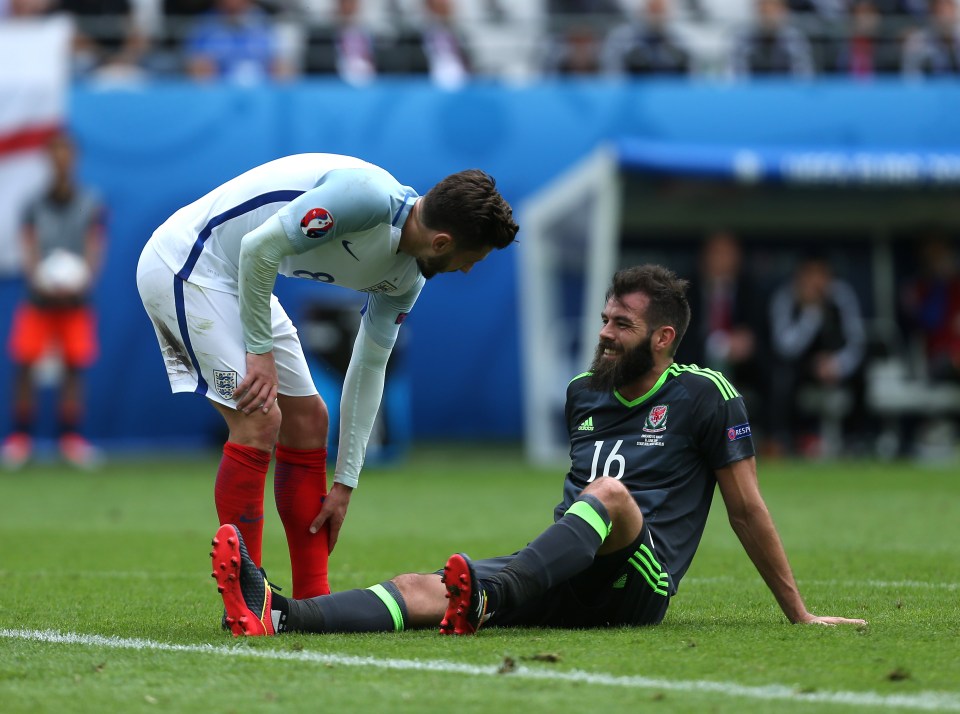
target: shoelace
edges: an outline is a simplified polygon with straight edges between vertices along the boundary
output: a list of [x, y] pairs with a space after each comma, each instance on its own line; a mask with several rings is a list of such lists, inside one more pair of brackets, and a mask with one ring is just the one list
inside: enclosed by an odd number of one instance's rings
[[282, 592], [282, 587], [275, 584], [270, 581], [266, 573], [265, 569], [261, 567], [259, 570], [263, 577], [265, 582], [272, 592], [277, 593]]

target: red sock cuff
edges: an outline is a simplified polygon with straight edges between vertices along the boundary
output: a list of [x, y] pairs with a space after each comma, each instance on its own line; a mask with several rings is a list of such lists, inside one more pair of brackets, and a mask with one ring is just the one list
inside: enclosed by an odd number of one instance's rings
[[223, 449], [224, 454], [249, 467], [266, 472], [269, 467], [271, 457], [271, 453], [254, 447], [246, 446], [230, 442], [225, 442]]
[[276, 449], [277, 461], [299, 466], [314, 467], [320, 467], [326, 464], [328, 452], [327, 448], [313, 449], [296, 449], [277, 444]]

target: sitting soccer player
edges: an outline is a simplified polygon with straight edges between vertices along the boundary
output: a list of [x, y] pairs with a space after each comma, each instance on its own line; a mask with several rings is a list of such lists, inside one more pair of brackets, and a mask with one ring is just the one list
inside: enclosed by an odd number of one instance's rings
[[794, 623], [863, 624], [864, 620], [814, 616], [804, 605], [773, 522], [759, 491], [750, 428], [742, 398], [719, 372], [675, 364], [672, 356], [690, 320], [685, 282], [663, 267], [647, 265], [617, 272], [607, 296], [596, 355], [591, 371], [575, 377], [568, 386], [566, 414], [573, 458], [553, 525], [516, 554], [473, 562], [460, 552], [450, 557], [442, 572], [402, 575], [372, 587], [301, 600], [289, 599], [274, 593], [249, 555], [237, 528], [223, 524], [213, 540], [213, 569], [234, 635], [261, 635], [285, 632], [368, 632], [439, 626], [441, 634], [472, 634], [481, 626], [547, 626], [567, 628], [659, 624], [691, 562], [703, 532], [716, 484], [720, 491], [736, 534], [788, 619]]

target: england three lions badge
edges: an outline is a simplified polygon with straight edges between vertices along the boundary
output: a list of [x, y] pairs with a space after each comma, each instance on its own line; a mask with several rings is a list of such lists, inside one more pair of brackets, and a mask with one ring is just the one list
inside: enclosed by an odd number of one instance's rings
[[234, 390], [236, 389], [238, 382], [238, 373], [235, 371], [219, 370], [214, 370], [213, 374], [214, 378], [214, 388], [217, 394], [225, 399], [232, 399]]

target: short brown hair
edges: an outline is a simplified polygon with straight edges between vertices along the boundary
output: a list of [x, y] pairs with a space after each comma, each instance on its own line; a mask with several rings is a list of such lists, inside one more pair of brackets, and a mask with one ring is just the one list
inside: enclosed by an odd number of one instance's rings
[[688, 281], [680, 278], [672, 271], [662, 266], [649, 264], [619, 270], [614, 276], [610, 287], [607, 292], [606, 299], [620, 298], [633, 293], [642, 293], [648, 297], [649, 301], [644, 318], [650, 330], [668, 325], [674, 328], [677, 336], [673, 346], [674, 354], [689, 325], [691, 312], [686, 293], [689, 285]]
[[446, 177], [432, 188], [423, 199], [420, 216], [422, 224], [431, 230], [449, 232], [458, 248], [464, 250], [476, 250], [489, 247], [500, 249], [512, 243], [519, 228], [513, 219], [512, 209], [498, 191], [494, 179], [481, 170], [473, 169], [459, 172]]

